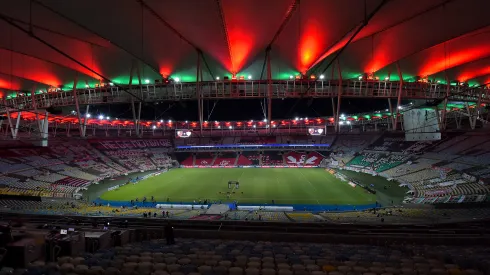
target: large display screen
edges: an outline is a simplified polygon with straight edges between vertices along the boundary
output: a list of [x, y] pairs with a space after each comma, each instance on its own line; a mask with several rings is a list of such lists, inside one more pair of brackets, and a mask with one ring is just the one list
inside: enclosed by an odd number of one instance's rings
[[312, 127], [308, 128], [308, 134], [314, 136], [325, 135], [326, 133], [325, 128], [323, 127]]
[[191, 137], [192, 133], [192, 130], [188, 129], [183, 129], [185, 130], [176, 130], [176, 137], [179, 138], [187, 138]]

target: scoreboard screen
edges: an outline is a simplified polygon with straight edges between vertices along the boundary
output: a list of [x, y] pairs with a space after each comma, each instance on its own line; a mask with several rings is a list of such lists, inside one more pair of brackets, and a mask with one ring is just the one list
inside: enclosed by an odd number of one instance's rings
[[308, 134], [314, 136], [325, 135], [326, 133], [325, 128], [323, 127], [312, 127], [308, 128]]
[[179, 138], [187, 138], [191, 137], [192, 133], [192, 130], [188, 129], [183, 129], [185, 130], [176, 130], [176, 137]]

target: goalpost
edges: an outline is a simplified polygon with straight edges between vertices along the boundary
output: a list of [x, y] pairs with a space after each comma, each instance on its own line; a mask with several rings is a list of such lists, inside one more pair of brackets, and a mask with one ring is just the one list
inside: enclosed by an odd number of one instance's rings
[[234, 186], [233, 190], [234, 189], [239, 189], [239, 182], [237, 181], [228, 181], [228, 189], [232, 189], [233, 184]]

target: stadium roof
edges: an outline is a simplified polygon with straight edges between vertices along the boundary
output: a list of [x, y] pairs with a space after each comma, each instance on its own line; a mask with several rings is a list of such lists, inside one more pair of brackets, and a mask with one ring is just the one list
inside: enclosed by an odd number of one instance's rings
[[254, 79], [267, 78], [264, 68], [266, 49], [270, 47], [272, 79], [285, 79], [298, 74], [324, 74], [326, 78], [338, 78], [338, 64], [344, 79], [356, 78], [364, 73], [372, 73], [382, 79], [398, 80], [397, 63], [405, 80], [424, 77], [440, 80], [455, 80], [478, 84], [490, 83], [490, 2], [486, 0], [252, 0], [243, 1], [223, 0], [103, 0], [16, 0], [0, 2], [0, 77], [0, 91], [4, 92], [20, 90], [43, 89], [49, 86], [71, 88], [76, 73], [80, 73], [78, 84], [81, 88], [99, 82], [102, 75], [116, 83], [127, 84], [132, 64], [137, 61], [142, 79], [153, 81], [162, 77], [178, 78], [182, 81], [195, 81], [198, 52], [202, 52], [203, 79], [208, 80], [233, 74], [250, 76]]

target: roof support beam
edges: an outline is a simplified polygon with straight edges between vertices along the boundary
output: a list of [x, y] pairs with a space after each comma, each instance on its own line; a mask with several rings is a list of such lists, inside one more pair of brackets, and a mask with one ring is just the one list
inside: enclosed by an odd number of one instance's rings
[[399, 88], [397, 98], [397, 102], [396, 113], [394, 121], [393, 130], [396, 131], [397, 129], [398, 120], [400, 108], [401, 108], [401, 102], [403, 90], [403, 76], [398, 62], [397, 61], [396, 66], [399, 79]]
[[205, 59], [201, 49], [195, 44], [191, 41], [185, 37], [176, 29], [162, 17], [151, 7], [143, 0], [135, 0], [138, 2], [142, 5], [142, 7], [148, 11], [160, 22], [166, 27], [170, 30], [182, 40], [194, 48], [196, 51], [201, 53], [204, 62], [213, 80], [214, 80], [214, 75], [210, 69]]
[[[113, 45], [132, 56], [134, 58], [138, 60], [147, 66], [152, 70], [158, 74], [161, 75], [159, 69], [155, 67], [144, 61], [144, 60], [112, 40], [105, 37], [99, 33], [76, 21], [71, 18], [66, 16], [62, 13], [47, 5], [37, 0], [32, 0], [33, 2], [42, 7], [62, 18], [79, 27], [103, 39], [108, 41]], [[89, 44], [95, 44], [93, 43], [89, 42], [91, 43]]]
[[87, 74], [83, 72], [81, 72], [75, 69], [59, 63], [55, 62], [36, 56], [32, 55], [22, 52], [7, 48], [3, 47], [0, 47], [0, 50], [4, 50], [8, 52], [12, 52], [12, 53], [20, 55], [25, 56], [32, 58], [48, 63], [70, 70], [75, 71], [79, 73], [81, 73], [88, 77], [93, 78], [92, 76]]
[[339, 133], [340, 131], [340, 108], [341, 104], [342, 86], [342, 73], [339, 61], [337, 60], [337, 66], [339, 77], [338, 81], [339, 81], [338, 91], [337, 96], [337, 107], [335, 119], [335, 129], [336, 133]]
[[225, 41], [227, 45], [231, 66], [231, 72], [233, 76], [235, 76], [238, 68], [236, 68], [234, 62], [233, 53], [227, 27], [224, 13], [221, 2], [220, 0], [216, 0], [217, 5], [221, 23], [225, 37]]
[[[10, 20], [2, 14], [0, 14], [0, 20], [2, 20], [14, 27], [27, 34], [36, 41], [40, 42], [59, 54], [65, 57], [93, 73], [108, 83], [112, 81], [98, 72], [68, 54], [52, 44], [39, 37], [25, 29], [15, 22]], [[117, 87], [123, 91], [135, 97], [136, 97], [130, 90], [127, 90], [117, 84], [113, 84]], [[143, 99], [137, 97], [141, 101]]]
[[260, 77], [259, 79], [262, 80], [264, 71], [266, 65], [267, 59], [269, 55], [273, 45], [283, 30], [290, 20], [300, 3], [300, 0], [293, 0], [290, 5], [285, 15], [283, 20], [280, 25], [278, 29], [271, 40], [268, 44], [265, 50], [266, 54], [266, 56], [264, 60], [263, 66]]
[[268, 102], [267, 111], [267, 119], [268, 131], [267, 131], [270, 135], [271, 131], [271, 123], [272, 117], [271, 119], [272, 113], [272, 77], [271, 64], [270, 55], [268, 52], [267, 57], [267, 98]]
[[201, 58], [201, 54], [199, 51], [197, 56], [196, 83], [196, 90], [198, 102], [198, 114], [200, 126], [200, 136], [202, 136], [203, 126], [203, 100], [200, 87], [200, 82], [202, 79]]
[[[332, 65], [335, 60], [339, 58], [341, 54], [348, 46], [364, 27], [368, 25], [369, 21], [375, 16], [388, 1], [389, 0], [383, 0], [363, 21], [349, 39], [346, 43], [341, 49], [337, 51], [337, 53], [334, 58], [330, 61], [320, 74], [324, 74], [327, 69]], [[313, 64], [318, 63], [320, 66], [323, 63], [318, 61]], [[322, 57], [324, 61], [326, 57]], [[310, 68], [308, 71], [312, 70]]]
[[78, 123], [79, 133], [80, 137], [84, 138], [85, 136], [85, 135], [81, 118], [80, 107], [79, 101], [78, 98], [78, 93], [76, 87], [77, 87], [78, 79], [78, 74], [76, 74], [74, 80], [73, 91], [73, 95], [74, 97], [76, 110], [78, 119]]

